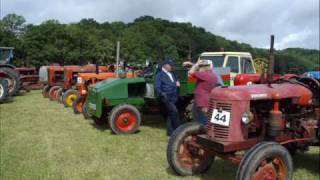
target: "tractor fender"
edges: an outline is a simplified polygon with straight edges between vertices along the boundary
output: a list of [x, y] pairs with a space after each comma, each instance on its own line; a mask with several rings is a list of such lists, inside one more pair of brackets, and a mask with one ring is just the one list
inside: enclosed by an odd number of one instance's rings
[[0, 68], [6, 67], [7, 68], [15, 69], [16, 67], [14, 65], [8, 64], [0, 64]]

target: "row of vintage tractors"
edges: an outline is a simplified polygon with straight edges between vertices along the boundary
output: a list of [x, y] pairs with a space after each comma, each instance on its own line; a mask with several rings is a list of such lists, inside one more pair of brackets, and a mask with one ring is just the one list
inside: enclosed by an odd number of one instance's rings
[[[273, 54], [273, 35], [272, 37], [268, 72], [261, 75], [254, 73], [234, 75], [233, 86], [224, 86], [213, 89], [210, 96], [210, 107], [207, 115], [209, 120], [206, 126], [192, 122], [184, 124], [175, 131], [168, 144], [167, 157], [169, 164], [178, 175], [193, 175], [203, 173], [208, 170], [214, 161], [215, 156], [228, 160], [239, 165], [236, 179], [240, 180], [255, 179], [292, 179], [293, 165], [290, 153], [307, 150], [309, 146], [318, 145], [320, 137], [319, 124], [320, 115], [319, 98], [320, 82], [314, 78], [305, 76], [289, 75], [282, 76], [273, 74], [274, 59]], [[157, 95], [154, 89], [154, 76], [160, 68], [156, 65], [140, 75], [128, 73], [121, 77], [107, 68], [95, 66], [95, 71], [91, 71], [89, 67], [67, 66], [53, 66], [47, 67], [48, 83], [43, 90], [43, 95], [53, 100], [61, 100], [67, 106], [73, 106], [75, 113], [82, 112], [86, 118], [107, 119], [112, 131], [117, 134], [128, 134], [135, 133], [139, 128], [141, 121], [141, 112], [146, 108], [152, 111], [157, 105]], [[175, 72], [180, 76], [181, 86], [179, 93], [181, 112], [185, 112], [185, 108], [193, 100], [194, 80], [188, 76], [186, 68], [177, 68]], [[225, 53], [225, 57], [235, 57], [232, 53]], [[223, 76], [226, 81], [230, 80], [230, 76]], [[222, 64], [227, 65], [229, 59]]]
[[167, 149], [167, 160], [172, 169], [178, 174], [183, 176], [201, 174], [208, 170], [214, 161], [215, 157], [219, 157], [239, 165], [236, 177], [239, 180], [260, 180], [271, 179], [288, 180], [292, 179], [293, 169], [293, 165], [291, 154], [298, 150], [303, 151], [307, 151], [309, 146], [320, 146], [320, 108], [319, 99], [320, 85], [319, 80], [305, 76], [293, 76], [293, 75], [281, 77], [276, 80], [272, 80], [273, 68], [273, 35], [271, 41], [269, 69], [266, 76], [266, 83], [243, 86], [225, 87], [218, 87], [212, 90], [210, 97], [210, 107], [207, 114], [208, 120], [207, 124], [203, 125], [195, 123], [188, 123], [183, 125], [176, 130], [169, 141]]
[[[65, 107], [72, 107], [75, 113], [83, 113], [83, 105], [86, 99], [88, 87], [100, 81], [108, 79], [117, 77], [115, 70], [114, 65], [104, 66], [91, 65], [79, 66], [59, 66], [61, 65], [43, 66], [40, 70], [40, 74], [43, 74], [44, 79], [43, 77], [42, 81], [46, 84], [43, 88], [42, 93], [44, 97], [48, 98], [53, 101], [57, 101], [64, 104]], [[128, 78], [135, 76], [131, 73], [127, 73]], [[90, 117], [85, 114], [84, 115], [85, 119]]]

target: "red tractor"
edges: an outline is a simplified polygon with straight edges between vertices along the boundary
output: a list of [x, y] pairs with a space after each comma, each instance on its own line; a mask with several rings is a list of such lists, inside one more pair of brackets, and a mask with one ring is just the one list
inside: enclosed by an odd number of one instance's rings
[[16, 70], [16, 71], [19, 75], [21, 83], [21, 88], [27, 91], [32, 90], [38, 89], [42, 89], [43, 88], [43, 84], [39, 81], [39, 76], [37, 71], [35, 67], [19, 67], [14, 69]]
[[292, 179], [293, 169], [293, 165], [291, 154], [297, 150], [306, 151], [309, 146], [319, 146], [320, 138], [320, 109], [319, 100], [320, 82], [310, 77], [300, 77], [294, 76], [281, 78], [274, 81], [272, 80], [273, 64], [273, 35], [272, 42], [267, 82], [266, 84], [257, 84], [245, 86], [219, 87], [212, 90], [210, 97], [210, 107], [207, 115], [208, 121], [206, 126], [195, 123], [187, 123], [178, 128], [171, 137], [168, 144], [167, 153], [167, 157], [169, 164], [176, 173], [180, 175], [193, 175], [203, 173], [210, 168], [216, 156], [240, 165], [235, 178], [239, 180], [250, 180], [279, 179], [281, 180]]

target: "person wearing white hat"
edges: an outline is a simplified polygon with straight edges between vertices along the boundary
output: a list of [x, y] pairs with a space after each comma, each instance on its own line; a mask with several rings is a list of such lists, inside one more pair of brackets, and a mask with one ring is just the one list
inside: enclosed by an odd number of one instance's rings
[[218, 86], [219, 86], [219, 78], [217, 74], [213, 72], [212, 61], [208, 60], [200, 60], [189, 70], [189, 74], [195, 78], [196, 78], [196, 87], [194, 91], [195, 103], [194, 102], [193, 113], [193, 119], [198, 122], [205, 125], [206, 124], [208, 120], [206, 114], [208, 110], [209, 104], [209, 98], [208, 98], [212, 89]]

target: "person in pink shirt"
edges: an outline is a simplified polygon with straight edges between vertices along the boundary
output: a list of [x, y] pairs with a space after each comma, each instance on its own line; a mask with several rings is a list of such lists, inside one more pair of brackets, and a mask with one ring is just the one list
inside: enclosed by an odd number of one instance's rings
[[193, 119], [198, 122], [205, 125], [207, 123], [208, 119], [206, 115], [209, 105], [209, 96], [212, 89], [218, 86], [219, 86], [218, 78], [219, 78], [217, 74], [213, 72], [212, 65], [212, 61], [208, 60], [200, 60], [190, 69], [189, 74], [196, 78], [196, 87], [194, 91], [195, 101], [193, 111]]

